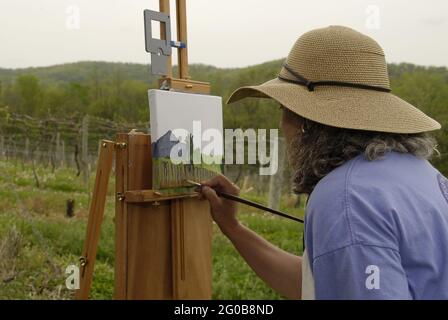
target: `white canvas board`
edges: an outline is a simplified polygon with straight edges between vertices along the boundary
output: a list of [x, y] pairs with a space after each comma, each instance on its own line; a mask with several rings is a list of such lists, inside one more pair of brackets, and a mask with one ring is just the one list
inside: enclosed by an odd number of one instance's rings
[[[152, 140], [156, 141], [169, 131], [180, 128], [184, 129], [193, 134], [193, 125], [194, 121], [200, 121], [202, 132], [208, 129], [215, 129], [219, 131], [222, 137], [223, 129], [222, 104], [222, 98], [217, 96], [181, 93], [163, 90], [149, 90], [150, 112], [150, 131]], [[223, 144], [221, 147], [221, 156], [223, 153]], [[203, 146], [207, 143], [203, 140]]]
[[[216, 159], [220, 158], [222, 160], [224, 152], [223, 131], [222, 98], [215, 96], [183, 93], [160, 90], [150, 90], [148, 94], [149, 96], [150, 114], [150, 128], [153, 150], [153, 160], [163, 159], [163, 165], [171, 168], [171, 164], [165, 164], [175, 144], [180, 145], [185, 145], [189, 143], [194, 146], [195, 150], [188, 153], [197, 153], [197, 149], [200, 144], [201, 157], [207, 156]], [[160, 182], [166, 178], [168, 169], [164, 168], [165, 174], [161, 168], [162, 164], [158, 161], [154, 161], [153, 167], [154, 171], [153, 177], [155, 187], [163, 188], [166, 184]], [[215, 166], [204, 166], [209, 169], [219, 168], [219, 164]], [[216, 134], [220, 134], [220, 139], [216, 139]], [[193, 169], [198, 170], [199, 166], [197, 164]], [[210, 150], [212, 144], [211, 154], [207, 154]], [[195, 139], [193, 143], [190, 139]], [[175, 175], [179, 174], [176, 170]], [[190, 167], [186, 169], [191, 171]], [[177, 140], [176, 142], [169, 142]]]

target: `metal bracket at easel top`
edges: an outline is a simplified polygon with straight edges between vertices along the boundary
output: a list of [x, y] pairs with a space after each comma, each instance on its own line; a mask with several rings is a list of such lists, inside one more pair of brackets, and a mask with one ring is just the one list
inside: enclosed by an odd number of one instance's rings
[[[172, 55], [171, 30], [170, 16], [164, 13], [150, 10], [144, 10], [145, 34], [145, 41], [146, 51], [151, 54], [151, 71], [153, 75], [160, 75], [164, 76], [168, 75], [167, 65], [168, 59]], [[164, 24], [166, 32], [165, 39], [161, 40], [153, 37], [152, 21], [156, 21]]]
[[[210, 84], [206, 82], [195, 81], [190, 78], [188, 72], [188, 58], [186, 16], [186, 7], [185, 0], [176, 0], [177, 20], [177, 27], [178, 41], [171, 41], [171, 29], [169, 7], [169, 0], [160, 0], [160, 12], [149, 10], [144, 10], [145, 39], [146, 51], [151, 54], [151, 73], [154, 75], [162, 76], [159, 80], [159, 89], [196, 94], [210, 94]], [[171, 62], [172, 48], [178, 49], [178, 60], [179, 78], [172, 77], [172, 64]], [[152, 21], [160, 22], [160, 40], [158, 37], [154, 38], [154, 31]]]

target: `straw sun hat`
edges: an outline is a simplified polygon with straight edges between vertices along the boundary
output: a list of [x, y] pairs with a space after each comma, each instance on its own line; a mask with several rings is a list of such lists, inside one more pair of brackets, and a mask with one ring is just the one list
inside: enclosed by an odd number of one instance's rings
[[377, 42], [369, 37], [349, 28], [340, 26], [332, 26], [325, 28], [312, 30], [299, 38], [292, 49], [277, 78], [258, 86], [239, 87], [230, 97], [228, 103], [232, 103], [247, 97], [272, 98], [298, 115], [316, 122], [335, 127], [393, 133], [419, 133], [440, 129], [441, 125], [410, 104], [391, 93], [384, 52]]

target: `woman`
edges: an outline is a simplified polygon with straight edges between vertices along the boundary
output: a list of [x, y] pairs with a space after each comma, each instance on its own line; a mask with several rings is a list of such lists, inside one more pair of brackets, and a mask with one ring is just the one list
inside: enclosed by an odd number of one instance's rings
[[296, 192], [310, 194], [305, 215], [305, 249], [302, 257], [281, 250], [238, 222], [235, 203], [217, 197], [215, 189], [238, 195], [239, 189], [223, 176], [205, 182], [201, 192], [210, 202], [214, 220], [258, 276], [279, 293], [293, 299], [448, 299], [448, 181], [428, 161], [437, 151], [435, 141], [426, 133], [440, 128], [440, 124], [406, 102], [391, 94], [385, 58], [381, 48], [374, 40], [349, 28], [334, 26], [308, 32], [297, 41], [277, 78], [259, 86], [239, 88], [230, 98], [230, 103], [249, 96], [271, 98], [279, 102], [283, 110], [281, 127], [288, 142], [288, 151], [295, 174], [293, 180]]

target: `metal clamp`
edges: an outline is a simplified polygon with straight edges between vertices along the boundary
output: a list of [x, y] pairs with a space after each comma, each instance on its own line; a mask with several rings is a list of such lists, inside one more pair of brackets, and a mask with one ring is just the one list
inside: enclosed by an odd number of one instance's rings
[[[171, 42], [171, 25], [170, 16], [161, 12], [149, 10], [144, 10], [145, 38], [146, 51], [151, 54], [151, 71], [153, 75], [158, 75], [167, 76], [168, 74], [167, 66], [168, 60], [172, 53]], [[157, 21], [164, 25], [165, 29], [165, 39], [161, 40], [153, 37], [152, 21]]]
[[178, 49], [182, 49], [187, 48], [187, 47], [186, 43], [178, 41], [171, 41], [171, 46]]
[[116, 195], [116, 199], [121, 202], [125, 200], [125, 195], [122, 193], [117, 193]]
[[81, 267], [85, 267], [87, 264], [87, 258], [83, 256], [79, 258], [80, 265]]
[[119, 143], [115, 143], [115, 147], [119, 149], [126, 149], [127, 145], [125, 142], [117, 142]]

